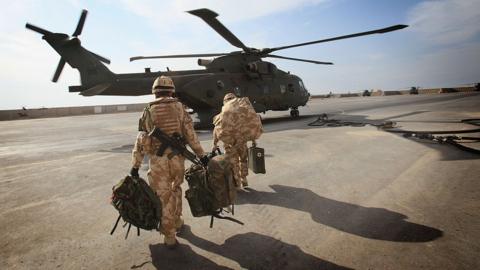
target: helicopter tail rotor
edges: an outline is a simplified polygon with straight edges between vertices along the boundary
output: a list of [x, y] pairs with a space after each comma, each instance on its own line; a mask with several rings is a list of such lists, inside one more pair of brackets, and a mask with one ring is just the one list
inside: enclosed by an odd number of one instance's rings
[[29, 23], [26, 23], [25, 28], [26, 26], [26, 28], [41, 34], [44, 35], [52, 34], [52, 32], [46, 30], [36, 26]]
[[61, 57], [57, 66], [56, 70], [52, 79], [53, 82], [57, 82], [64, 67], [66, 62], [63, 57], [62, 58]]
[[94, 53], [87, 50], [81, 47], [81, 43], [78, 37], [82, 32], [86, 19], [88, 11], [83, 9], [76, 27], [71, 37], [66, 34], [60, 33], [53, 33], [49, 31], [31, 24], [30, 23], [26, 23], [25, 27], [31, 30], [43, 35], [43, 39], [44, 39], [59, 53], [61, 57], [58, 64], [52, 79], [53, 82], [57, 82], [65, 65], [68, 62], [72, 67], [76, 67], [79, 65], [73, 64], [69, 61], [72, 54], [69, 52], [82, 50], [90, 54], [98, 60], [108, 64], [110, 63], [110, 60], [106, 58]]
[[84, 9], [82, 12], [78, 22], [75, 30], [72, 36], [76, 37], [80, 35], [82, 32], [86, 19], [86, 18], [88, 11]]

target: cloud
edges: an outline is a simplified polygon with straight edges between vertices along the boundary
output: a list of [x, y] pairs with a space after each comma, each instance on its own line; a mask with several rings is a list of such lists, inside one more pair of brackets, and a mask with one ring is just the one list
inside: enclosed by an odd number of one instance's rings
[[477, 0], [442, 0], [438, 1], [426, 1], [419, 4], [412, 9], [408, 15], [408, 19], [411, 29], [433, 43], [450, 44], [461, 43], [470, 40], [480, 33], [480, 2]]
[[249, 20], [281, 12], [292, 10], [311, 5], [315, 5], [328, 0], [291, 0], [261, 1], [255, 0], [233, 1], [222, 1], [214, 0], [200, 1], [190, 0], [168, 1], [142, 0], [122, 0], [125, 9], [130, 11], [142, 17], [148, 18], [154, 23], [172, 20], [185, 15], [185, 11], [203, 8], [208, 8], [213, 10], [222, 16], [222, 21], [227, 22], [235, 22]]

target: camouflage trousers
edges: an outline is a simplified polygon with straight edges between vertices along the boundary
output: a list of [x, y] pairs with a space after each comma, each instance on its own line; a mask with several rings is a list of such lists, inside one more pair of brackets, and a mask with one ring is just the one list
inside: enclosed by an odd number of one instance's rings
[[168, 159], [165, 154], [161, 157], [154, 155], [150, 155], [150, 168], [148, 172], [148, 179], [150, 187], [154, 190], [161, 201], [162, 205], [162, 219], [161, 217], [162, 228], [161, 232], [166, 236], [175, 236], [176, 230], [175, 224], [182, 214], [182, 193], [181, 184], [183, 183], [185, 167], [184, 162], [185, 160], [183, 156], [177, 155], [170, 159]]
[[233, 145], [224, 145], [225, 149], [225, 153], [229, 160], [232, 165], [235, 181], [236, 186], [241, 187], [242, 180], [247, 178], [248, 172], [248, 150], [247, 143], [240, 143]]

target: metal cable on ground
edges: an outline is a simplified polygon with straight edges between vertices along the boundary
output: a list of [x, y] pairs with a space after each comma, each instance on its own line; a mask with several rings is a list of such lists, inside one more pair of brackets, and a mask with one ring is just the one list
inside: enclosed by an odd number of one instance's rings
[[[432, 134], [455, 134], [476, 133], [480, 133], [480, 128], [475, 129], [463, 130], [433, 131], [414, 131], [398, 129], [391, 129], [395, 127], [396, 123], [391, 121], [386, 121], [379, 124], [364, 122], [359, 122], [345, 121], [333, 119], [328, 119], [327, 114], [322, 114], [314, 121], [308, 124], [308, 126], [329, 127], [336, 127], [347, 126], [360, 127], [368, 125], [374, 126], [387, 132], [402, 134], [406, 138], [414, 138], [432, 141], [441, 144], [448, 144], [456, 147], [464, 151], [476, 154], [480, 154], [480, 150], [463, 145], [462, 143], [480, 143], [480, 137], [465, 137], [453, 135], [447, 136], [436, 136]], [[479, 126], [480, 126], [480, 119], [464, 119], [459, 122]]]

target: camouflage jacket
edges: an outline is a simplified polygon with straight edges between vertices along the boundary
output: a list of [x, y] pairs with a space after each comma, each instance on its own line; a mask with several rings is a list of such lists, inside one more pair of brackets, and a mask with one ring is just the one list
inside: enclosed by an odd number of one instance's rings
[[260, 118], [256, 113], [248, 98], [235, 98], [225, 103], [220, 114], [216, 115], [213, 120], [213, 123], [215, 127], [213, 133], [213, 143], [215, 147], [219, 141], [229, 145], [243, 144], [249, 141], [253, 141], [259, 138], [263, 132], [262, 124]]
[[[205, 154], [203, 149], [201, 146], [193, 127], [193, 122], [190, 116], [186, 111], [185, 108], [177, 99], [168, 97], [162, 97], [148, 104], [139, 120], [139, 131], [134, 148], [132, 152], [132, 159], [133, 167], [139, 168], [145, 154], [154, 154], [161, 144], [156, 138], [152, 138], [148, 135], [156, 126], [164, 132], [171, 136], [172, 134], [177, 133], [181, 135], [185, 139], [186, 143], [190, 146], [197, 156], [201, 157]], [[168, 147], [165, 154], [168, 154], [170, 150]]]

